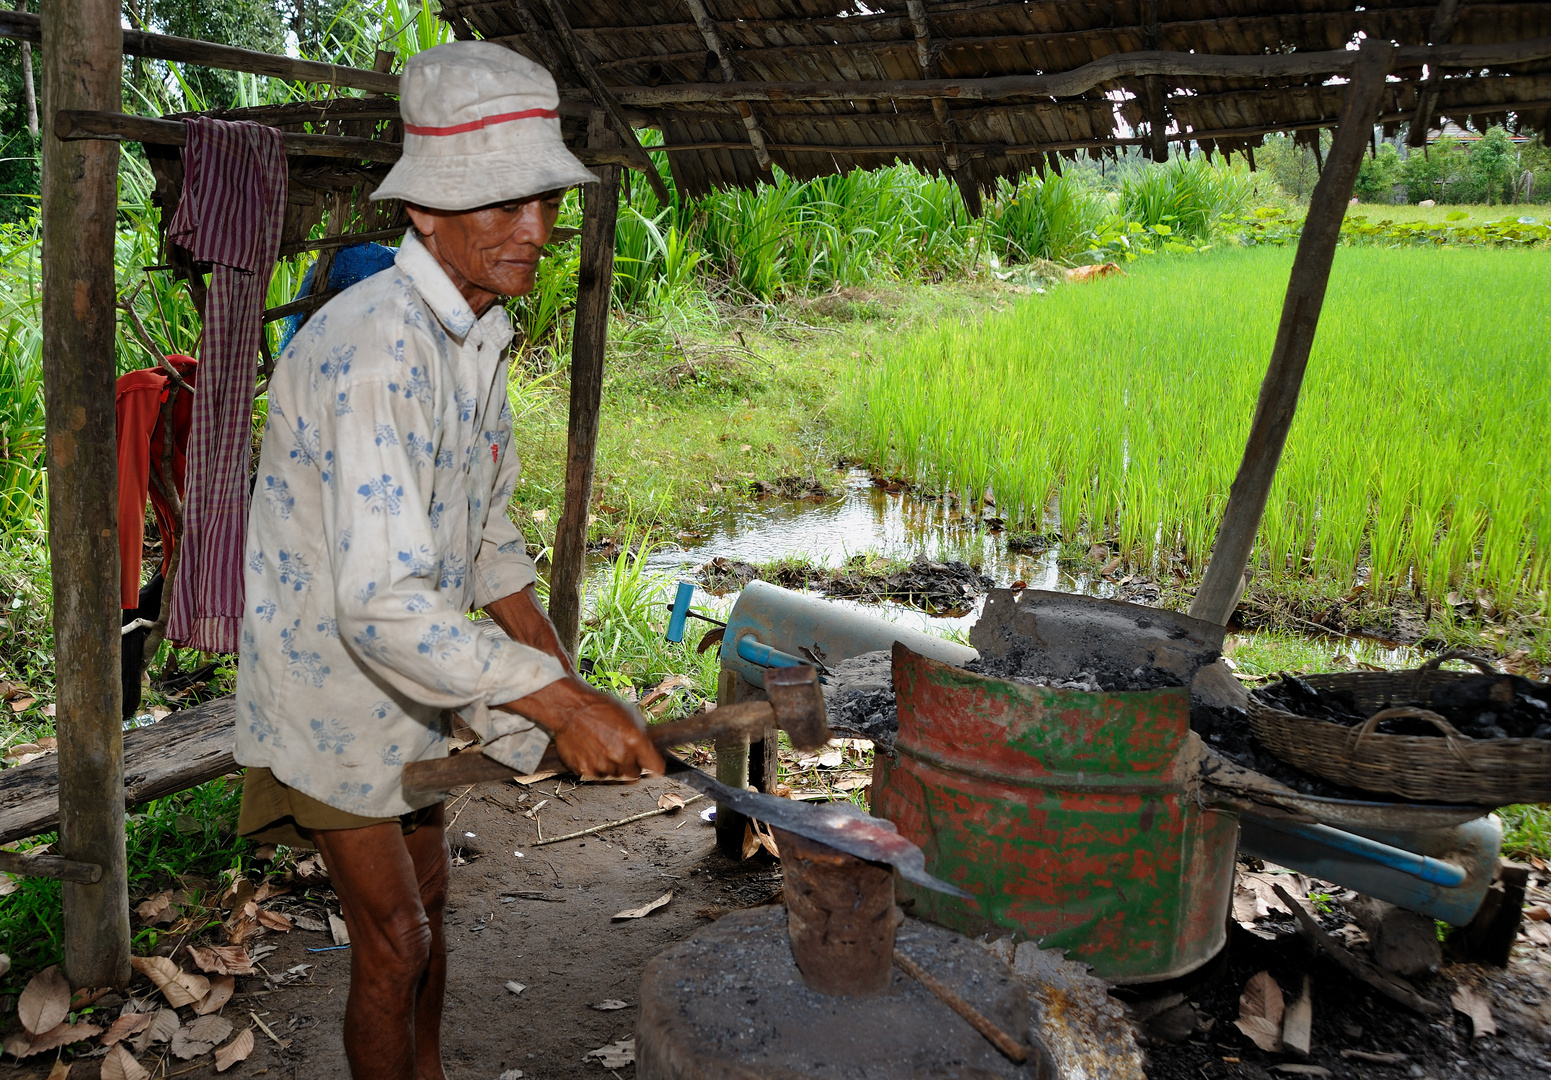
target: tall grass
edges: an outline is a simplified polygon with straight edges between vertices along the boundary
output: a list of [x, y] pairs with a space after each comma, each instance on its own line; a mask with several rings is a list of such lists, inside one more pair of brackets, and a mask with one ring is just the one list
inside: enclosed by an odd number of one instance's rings
[[[1053, 510], [1065, 536], [1115, 541], [1126, 556], [1145, 567], [1177, 554], [1198, 570], [1206, 560], [1239, 458], [1276, 327], [1292, 252], [1257, 248], [1135, 263], [1127, 279], [1065, 289], [981, 321], [936, 327], [907, 340], [858, 373], [846, 396], [844, 420], [862, 452], [921, 480], [976, 496], [990, 486], [1001, 514], [1036, 523]], [[1299, 409], [1258, 537], [1259, 564], [1274, 578], [1309, 573], [1350, 583], [1365, 565], [1377, 590], [1405, 587], [1441, 600], [1452, 589], [1482, 590], [1498, 608], [1543, 608], [1551, 574], [1551, 493], [1543, 469], [1544, 445], [1551, 432], [1551, 396], [1545, 392], [1543, 327], [1551, 324], [1551, 266], [1537, 252], [1344, 248], [1337, 258]]]

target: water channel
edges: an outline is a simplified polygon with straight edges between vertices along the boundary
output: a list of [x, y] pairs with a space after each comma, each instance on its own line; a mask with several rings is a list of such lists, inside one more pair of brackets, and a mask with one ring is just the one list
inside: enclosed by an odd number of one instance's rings
[[[647, 570], [660, 580], [666, 604], [677, 580], [694, 580], [698, 568], [717, 556], [757, 564], [797, 557], [822, 566], [837, 566], [853, 556], [865, 553], [909, 560], [921, 554], [934, 561], [958, 560], [977, 567], [1002, 587], [1020, 581], [1033, 588], [1113, 598], [1119, 583], [1059, 562], [1055, 548], [1035, 553], [1009, 552], [1007, 531], [990, 528], [956, 500], [923, 495], [913, 491], [892, 491], [876, 485], [865, 470], [851, 469], [840, 492], [825, 500], [766, 497], [710, 523], [701, 538], [656, 548], [648, 555]], [[834, 602], [931, 633], [960, 638], [977, 619], [985, 598], [981, 595], [970, 612], [954, 616], [933, 616], [908, 605], [869, 603], [833, 598]], [[1330, 637], [1350, 660], [1392, 667], [1415, 666], [1423, 657], [1415, 648], [1371, 639]], [[697, 589], [695, 607], [725, 614], [737, 595], [716, 596]], [[610, 571], [606, 560], [599, 559], [591, 571], [595, 581]]]

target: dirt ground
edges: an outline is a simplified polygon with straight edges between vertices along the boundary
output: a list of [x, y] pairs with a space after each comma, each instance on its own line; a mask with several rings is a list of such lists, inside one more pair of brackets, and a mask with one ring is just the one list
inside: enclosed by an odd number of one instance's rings
[[[652, 956], [728, 911], [770, 903], [781, 888], [780, 869], [764, 854], [737, 865], [715, 852], [712, 828], [699, 815], [706, 802], [575, 840], [535, 848], [540, 829], [550, 838], [652, 809], [662, 791], [693, 792], [671, 780], [655, 779], [634, 785], [585, 785], [552, 778], [525, 789], [512, 783], [484, 785], [449, 803], [449, 835], [456, 853], [448, 918], [449, 978], [444, 1044], [447, 1075], [454, 1080], [492, 1080], [520, 1068], [526, 1080], [632, 1077], [634, 1065], [609, 1069], [584, 1054], [633, 1035], [641, 970]], [[1312, 955], [1286, 919], [1276, 940], [1262, 940], [1234, 924], [1225, 955], [1179, 985], [1150, 988], [1148, 997], [1182, 992], [1202, 1022], [1175, 1043], [1147, 1042], [1149, 1080], [1273, 1080], [1291, 1063], [1340, 1080], [1452, 1080], [1456, 1077], [1527, 1080], [1551, 1076], [1551, 947], [1524, 940], [1507, 972], [1454, 964], [1417, 987], [1426, 996], [1446, 1004], [1455, 985], [1468, 984], [1490, 999], [1500, 1034], [1475, 1040], [1469, 1022], [1457, 1012], [1431, 1022], [1411, 1015]], [[277, 946], [259, 961], [268, 977], [242, 977], [222, 1014], [239, 1027], [253, 1026], [257, 1046], [249, 1059], [218, 1075], [208, 1055], [184, 1063], [157, 1046], [139, 1056], [153, 1077], [348, 1080], [340, 1034], [348, 982], [349, 950], [330, 950], [326, 932], [268, 933], [249, 946]], [[1257, 1050], [1233, 1026], [1240, 991], [1251, 974], [1268, 969], [1293, 998], [1304, 973], [1313, 977], [1313, 1053], [1307, 1061]], [[272, 910], [327, 921], [333, 894], [314, 892], [270, 899]], [[43, 1080], [53, 1061], [0, 1065], [0, 1077]], [[612, 915], [671, 893], [672, 901], [643, 918], [612, 922]], [[69, 1080], [98, 1080], [102, 1057], [80, 1057]], [[1343, 1056], [1341, 1050], [1404, 1055], [1389, 1065]], [[1551, 886], [1551, 871], [1535, 878], [1540, 892]], [[140, 996], [150, 989], [142, 978], [131, 987]], [[603, 1002], [624, 1002], [626, 1007], [599, 1010]], [[537, 822], [524, 812], [540, 804]]]

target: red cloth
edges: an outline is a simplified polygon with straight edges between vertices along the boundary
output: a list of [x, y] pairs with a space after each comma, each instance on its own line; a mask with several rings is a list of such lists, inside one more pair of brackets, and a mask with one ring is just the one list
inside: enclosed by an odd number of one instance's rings
[[[171, 380], [164, 367], [133, 371], [118, 378], [116, 385], [116, 433], [119, 483], [118, 500], [118, 527], [121, 564], [121, 606], [125, 609], [138, 608], [146, 500], [150, 495], [163, 545], [163, 571], [165, 575], [174, 546], [171, 509], [161, 492], [149, 483], [153, 468], [159, 475], [164, 449], [164, 430], [160, 422], [162, 404], [166, 401]], [[182, 498], [186, 465], [186, 447], [193, 410], [193, 395], [180, 391], [173, 407], [174, 447], [173, 465], [175, 485]], [[197, 360], [174, 354], [168, 358], [187, 384], [194, 386]]]

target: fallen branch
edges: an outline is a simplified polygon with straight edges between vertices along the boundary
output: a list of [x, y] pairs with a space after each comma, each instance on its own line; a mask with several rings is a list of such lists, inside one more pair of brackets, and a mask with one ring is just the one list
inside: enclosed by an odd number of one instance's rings
[[[541, 846], [593, 834], [626, 824], [669, 813], [683, 807], [660, 807], [642, 813], [568, 834], [547, 839], [540, 839], [532, 846]], [[699, 793], [684, 801], [685, 806], [705, 797]]]
[[1448, 1010], [1434, 1002], [1421, 997], [1403, 980], [1384, 972], [1358, 957], [1321, 928], [1311, 915], [1281, 885], [1272, 885], [1274, 891], [1293, 913], [1306, 937], [1322, 949], [1348, 974], [1409, 1009], [1427, 1016], [1445, 1016]]

